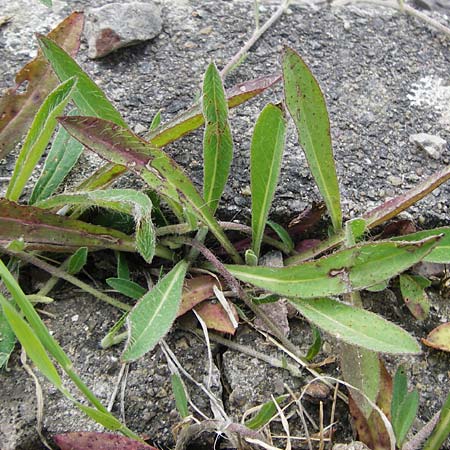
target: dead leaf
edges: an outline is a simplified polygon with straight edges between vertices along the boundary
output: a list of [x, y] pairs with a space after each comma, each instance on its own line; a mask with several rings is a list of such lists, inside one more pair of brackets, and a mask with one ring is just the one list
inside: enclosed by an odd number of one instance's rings
[[441, 351], [450, 352], [450, 321], [437, 327], [432, 330], [428, 335], [426, 339], [422, 337], [422, 342], [427, 346]]

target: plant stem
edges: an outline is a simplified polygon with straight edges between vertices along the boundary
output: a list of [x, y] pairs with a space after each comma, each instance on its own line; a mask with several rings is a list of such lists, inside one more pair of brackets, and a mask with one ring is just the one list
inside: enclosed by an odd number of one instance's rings
[[250, 49], [265, 32], [281, 17], [287, 8], [291, 0], [283, 0], [279, 7], [275, 12], [261, 27], [256, 29], [250, 38], [246, 43], [232, 58], [220, 72], [222, 78], [225, 78], [228, 73], [236, 67], [236, 66]]
[[0, 252], [13, 257], [16, 257], [25, 262], [33, 265], [49, 273], [53, 276], [60, 278], [76, 286], [94, 296], [94, 297], [119, 309], [125, 311], [131, 310], [130, 306], [101, 292], [59, 268], [49, 264], [42, 260], [28, 253], [20, 251], [12, 251], [3, 247], [0, 247]]

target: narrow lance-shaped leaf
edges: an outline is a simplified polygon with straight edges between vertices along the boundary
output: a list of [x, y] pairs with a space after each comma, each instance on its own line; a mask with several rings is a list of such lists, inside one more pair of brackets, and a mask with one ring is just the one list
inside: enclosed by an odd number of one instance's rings
[[420, 348], [418, 344], [406, 331], [371, 312], [345, 304], [329, 298], [317, 298], [315, 299], [290, 299], [291, 303], [305, 318], [320, 328], [343, 342], [365, 348], [377, 352], [400, 354], [420, 354]]
[[91, 250], [97, 250], [107, 248], [128, 251], [134, 251], [133, 239], [125, 234], [113, 229], [90, 224], [29, 206], [21, 205], [2, 199], [0, 203], [0, 243], [4, 245], [14, 240], [23, 239], [28, 250], [65, 251], [74, 251], [81, 247], [87, 247]]
[[[16, 86], [7, 90], [0, 100], [0, 158], [4, 157], [22, 138], [28, 130], [30, 125], [40, 106], [49, 93], [57, 86], [58, 80], [41, 51], [39, 51], [37, 57], [22, 68], [15, 77]], [[49, 38], [56, 42], [70, 54], [74, 57], [78, 51], [84, 20], [83, 14], [79, 12], [74, 12], [63, 21], [53, 30], [48, 34]], [[24, 92], [20, 92], [21, 88], [25, 88]]]
[[37, 112], [19, 155], [7, 190], [6, 197], [11, 200], [16, 201], [18, 200], [31, 174], [46, 148], [57, 124], [56, 117], [62, 113], [69, 100], [74, 88], [76, 84], [76, 80], [72, 78], [64, 82], [51, 92]]
[[76, 274], [82, 270], [85, 265], [87, 261], [88, 250], [87, 247], [81, 247], [68, 259], [67, 264], [67, 272], [70, 274]]
[[37, 203], [36, 206], [43, 208], [51, 208], [60, 207], [66, 205], [80, 205], [84, 207], [98, 206], [111, 209], [115, 211], [132, 215], [136, 223], [136, 247], [139, 252], [147, 262], [151, 262], [155, 252], [156, 242], [155, 232], [151, 218], [152, 204], [150, 198], [141, 192], [130, 189], [110, 189], [106, 190], [91, 191], [72, 194], [62, 194]]
[[432, 236], [441, 235], [442, 237], [434, 249], [429, 254], [425, 256], [423, 260], [431, 263], [450, 264], [450, 227], [442, 227], [429, 230], [425, 230], [414, 233], [393, 238], [394, 241], [403, 241], [407, 242], [414, 241], [418, 241]]
[[[202, 113], [201, 106], [197, 104], [174, 119], [152, 131], [146, 138], [153, 145], [159, 147], [163, 147], [200, 127], [204, 124], [204, 118]], [[244, 82], [235, 86], [227, 92], [228, 107], [232, 108], [237, 106], [260, 94], [280, 80], [281, 76], [277, 74]], [[80, 190], [102, 188], [109, 185], [118, 177], [126, 171], [126, 167], [108, 164], [98, 170], [80, 186]]]
[[0, 304], [3, 309], [3, 313], [8, 321], [17, 338], [27, 353], [30, 358], [36, 365], [41, 372], [57, 387], [61, 386], [62, 382], [56, 369], [49, 357], [44, 347], [28, 323], [23, 319], [18, 311], [0, 294]]
[[427, 278], [420, 276], [404, 274], [401, 274], [399, 278], [401, 294], [406, 305], [415, 318], [419, 320], [425, 320], [429, 314], [430, 306], [430, 302], [427, 294], [425, 288], [429, 287], [431, 283]]
[[1, 309], [0, 312], [0, 337], [1, 335], [0, 344], [0, 369], [6, 367], [7, 363], [16, 343], [15, 335], [5, 315]]
[[231, 131], [228, 121], [228, 110], [223, 86], [221, 77], [213, 61], [209, 66], [204, 77], [203, 88], [203, 113], [205, 120], [205, 130], [203, 142], [203, 159], [204, 169], [203, 192], [204, 198], [206, 203], [214, 214], [217, 207], [227, 181], [233, 154], [233, 147]]
[[317, 81], [305, 63], [293, 49], [285, 48], [282, 62], [286, 105], [297, 127], [299, 142], [305, 153], [312, 174], [326, 205], [336, 232], [340, 230], [342, 225], [342, 218], [338, 180], [333, 156], [329, 120], [324, 97]]
[[279, 176], [285, 141], [285, 134], [286, 126], [284, 114], [280, 107], [272, 104], [268, 104], [261, 113], [256, 123], [252, 139], [250, 167], [251, 173], [252, 223], [253, 240], [252, 244], [252, 248], [257, 257], [259, 256], [261, 244], [266, 224]]
[[[40, 200], [44, 200], [52, 195], [60, 185], [69, 173], [78, 160], [84, 148], [82, 144], [70, 136], [61, 125], [54, 139], [50, 150], [46, 158], [42, 172], [34, 188], [30, 197], [29, 204], [33, 204]], [[76, 115], [79, 111], [74, 109], [68, 115]]]
[[232, 275], [243, 281], [275, 293], [289, 297], [312, 298], [322, 296], [338, 295], [366, 288], [399, 274], [418, 262], [431, 251], [439, 240], [439, 235], [421, 241], [408, 243], [383, 241], [375, 243], [357, 245], [311, 262], [307, 262], [299, 265], [280, 268], [259, 267], [252, 267], [233, 265], [226, 266]]
[[117, 110], [107, 98], [103, 92], [68, 54], [54, 42], [50, 39], [41, 35], [37, 37], [43, 53], [48, 60], [60, 80], [63, 81], [73, 77], [77, 77], [77, 85], [73, 94], [73, 100], [82, 114], [92, 116], [100, 117], [126, 127], [126, 124]]
[[437, 424], [431, 435], [424, 445], [423, 450], [440, 450], [442, 445], [450, 434], [450, 393], [449, 393], [441, 409], [440, 416]]
[[372, 228], [379, 225], [396, 216], [400, 213], [426, 196], [435, 189], [450, 179], [450, 165], [445, 167], [445, 168], [428, 178], [422, 183], [416, 186], [405, 193], [386, 202], [365, 214], [363, 217], [366, 221], [367, 227]]
[[128, 317], [129, 329], [129, 340], [122, 356], [123, 361], [132, 361], [137, 359], [154, 348], [159, 341], [169, 330], [175, 320], [180, 302], [183, 284], [188, 264], [184, 259], [178, 263], [159, 283], [139, 301], [130, 313]]
[[97, 118], [75, 117], [65, 117], [59, 119], [68, 132], [90, 149], [109, 161], [126, 167], [141, 177], [151, 188], [170, 199], [183, 204], [192, 209], [211, 231], [236, 262], [242, 260], [226, 236], [202, 198], [191, 181], [184, 172], [167, 154], [141, 139], [130, 131], [114, 124]]
[[107, 284], [114, 289], [124, 295], [137, 300], [141, 298], [148, 290], [138, 284], [128, 279], [114, 278], [109, 278], [105, 280]]

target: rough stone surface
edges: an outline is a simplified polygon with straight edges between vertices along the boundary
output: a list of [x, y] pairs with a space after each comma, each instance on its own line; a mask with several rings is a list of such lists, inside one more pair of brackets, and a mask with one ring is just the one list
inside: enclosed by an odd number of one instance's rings
[[[289, 11], [254, 46], [243, 64], [226, 78], [227, 86], [280, 70], [279, 57], [283, 45], [290, 45], [301, 53], [323, 87], [331, 118], [332, 133], [346, 216], [353, 217], [410, 188], [450, 162], [448, 151], [444, 149], [438, 160], [431, 158], [408, 141], [411, 133], [426, 132], [450, 140], [449, 83], [450, 41], [418, 20], [387, 9], [365, 6], [358, 7], [306, 6], [293, 2]], [[217, 2], [213, 0], [160, 1], [164, 29], [155, 39], [133, 47], [119, 50], [100, 60], [89, 60], [85, 41], [78, 57], [79, 63], [102, 88], [135, 130], [147, 130], [155, 113], [161, 109], [164, 121], [173, 118], [193, 103], [206, 66], [213, 58], [221, 68], [243, 44], [253, 30], [252, 2], [237, 0]], [[56, 317], [46, 319], [86, 382], [103, 401], [107, 401], [119, 371], [120, 348], [101, 352], [97, 343], [118, 317], [118, 312], [76, 292], [56, 293], [57, 302], [45, 309]], [[171, 426], [177, 422], [165, 360], [158, 350], [131, 367], [125, 397], [126, 418], [130, 427], [149, 436], [152, 442], [166, 448], [173, 445]], [[72, 10], [91, 6], [87, 0], [55, 1], [52, 10], [34, 1], [31, 15], [29, 2], [0, 0], [3, 16], [12, 16], [11, 21], [0, 28], [1, 89], [13, 84], [14, 74], [36, 51], [34, 32], [47, 32]], [[8, 372], [0, 374], [0, 450], [43, 449], [35, 432], [34, 387], [14, 356]], [[236, 418], [243, 414], [243, 407], [255, 406], [273, 393], [281, 392], [284, 381], [296, 390], [303, 381], [288, 379], [282, 371], [268, 370], [266, 364], [228, 350], [223, 357], [224, 393], [225, 404]], [[240, 194], [249, 184], [249, 148], [254, 121], [264, 104], [281, 100], [279, 87], [231, 112], [235, 151], [232, 173], [219, 213], [221, 217], [249, 221], [250, 199]], [[318, 196], [292, 126], [289, 131], [281, 179], [272, 211], [272, 217], [286, 223]], [[402, 360], [420, 393], [420, 411], [415, 431], [438, 411], [449, 385], [449, 355], [425, 348], [422, 356]], [[431, 316], [423, 323], [413, 322], [398, 298], [369, 294], [365, 306], [402, 325], [419, 340], [441, 322], [450, 320], [449, 301], [444, 294], [433, 296]], [[97, 428], [43, 381], [45, 393], [45, 434]], [[177, 331], [169, 336], [168, 341], [193, 376], [201, 381], [205, 373], [206, 353], [202, 341]], [[425, 225], [448, 224], [450, 187], [446, 184], [410, 210], [410, 216]], [[200, 185], [202, 178], [201, 150], [202, 134], [201, 129], [166, 149]], [[292, 320], [291, 335], [302, 351], [307, 351], [310, 340], [304, 322], [295, 332]], [[100, 161], [87, 154], [77, 170], [73, 183], [90, 173]], [[10, 154], [0, 167], [0, 188], [4, 190], [16, 156]], [[276, 353], [264, 340], [240, 335], [238, 339], [261, 350]], [[263, 1], [262, 21], [277, 7], [278, 0]], [[197, 394], [195, 400], [203, 411], [209, 408], [209, 400]], [[120, 185], [141, 186], [136, 179], [126, 176]], [[433, 13], [434, 18], [449, 26], [448, 17]], [[101, 280], [114, 273], [113, 267], [96, 277]], [[395, 368], [398, 359], [390, 358], [390, 369]], [[98, 7], [107, 4], [107, 0], [98, 0]], [[323, 347], [333, 352], [329, 342]]]
[[439, 136], [432, 135], [425, 133], [420, 133], [418, 134], [414, 134], [410, 136], [410, 141], [426, 152], [430, 156], [434, 159], [439, 159], [447, 148], [447, 142]]
[[88, 45], [88, 56], [93, 59], [102, 57], [112, 52], [121, 48], [142, 43], [155, 37], [161, 32], [162, 24], [160, 9], [154, 2], [126, 2], [124, 3], [113, 3], [105, 5], [101, 7], [88, 9], [86, 15], [85, 29], [84, 30]]

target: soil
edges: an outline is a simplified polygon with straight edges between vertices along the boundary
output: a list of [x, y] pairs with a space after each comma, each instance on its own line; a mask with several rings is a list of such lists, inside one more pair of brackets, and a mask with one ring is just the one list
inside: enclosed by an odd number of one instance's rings
[[[341, 7], [326, 4], [293, 2], [287, 13], [254, 45], [244, 63], [227, 77], [226, 86], [279, 71], [280, 52], [285, 44], [298, 50], [314, 72], [325, 94], [330, 114], [334, 146], [346, 217], [353, 217], [406, 190], [449, 163], [449, 147], [437, 160], [409, 143], [409, 135], [424, 132], [438, 135], [450, 142], [449, 39], [418, 20], [390, 9], [359, 4]], [[104, 90], [131, 125], [147, 127], [160, 108], [165, 121], [193, 104], [203, 73], [212, 59], [221, 67], [239, 50], [254, 28], [252, 13], [253, 2], [249, 0], [166, 0], [160, 2], [163, 14], [163, 32], [150, 42], [123, 49], [101, 60], [89, 61], [84, 41], [78, 59], [81, 65]], [[120, 369], [120, 347], [101, 350], [99, 342], [119, 316], [118, 311], [62, 283], [52, 294], [55, 302], [43, 308], [45, 320], [85, 381], [105, 404], [111, 397]], [[158, 349], [130, 366], [124, 396], [124, 413], [128, 427], [149, 437], [149, 442], [161, 448], [173, 448], [172, 428], [179, 422], [171, 392], [169, 372], [163, 353]], [[307, 381], [307, 376], [297, 379], [254, 358], [214, 344], [216, 387], [232, 420], [239, 420], [245, 410], [284, 392], [284, 382], [297, 392]], [[14, 74], [33, 54], [36, 48], [33, 32], [47, 32], [72, 10], [83, 9], [90, 2], [77, 0], [70, 2], [55, 1], [51, 11], [35, 2], [31, 15], [29, 2], [0, 0], [2, 16], [13, 16], [11, 23], [0, 28], [1, 89], [13, 84]], [[33, 382], [20, 365], [18, 351], [9, 362], [9, 371], [0, 373], [0, 450], [26, 450], [43, 448], [36, 431], [36, 402]], [[249, 186], [249, 147], [254, 121], [265, 103], [281, 100], [280, 86], [230, 113], [236, 151], [231, 175], [218, 216], [248, 224], [250, 216], [250, 197], [244, 195]], [[405, 364], [412, 384], [420, 391], [420, 410], [413, 429], [418, 430], [440, 407], [450, 384], [450, 356], [424, 347], [422, 356], [387, 360], [390, 370], [400, 362]], [[291, 125], [284, 157], [282, 174], [271, 216], [284, 224], [319, 198]], [[436, 291], [430, 316], [423, 324], [413, 320], [394, 292], [366, 295], [366, 306], [399, 324], [419, 339], [440, 323], [450, 321], [449, 297]], [[56, 390], [40, 377], [45, 397], [44, 434], [47, 438], [58, 432], [101, 429], [58, 394]], [[209, 368], [205, 342], [192, 334], [176, 329], [165, 339], [192, 377], [202, 382]], [[423, 227], [450, 224], [449, 200], [450, 188], [447, 183], [404, 214]], [[202, 177], [201, 151], [202, 131], [197, 131], [167, 148], [200, 186]], [[282, 355], [254, 331], [242, 326], [234, 339], [267, 354]], [[103, 287], [103, 280], [114, 273], [112, 257], [98, 254], [87, 270]], [[291, 321], [291, 338], [305, 351], [311, 341], [309, 326], [297, 318]], [[352, 436], [344, 407], [337, 411], [339, 442], [351, 441]], [[100, 161], [91, 155], [85, 155], [72, 182], [84, 177]], [[212, 417], [208, 399], [189, 384], [193, 401], [202, 412]], [[9, 176], [15, 159], [12, 153], [0, 167], [0, 181]], [[268, 17], [279, 2], [262, 0], [261, 21]], [[334, 354], [334, 343], [328, 338], [317, 361]], [[305, 435], [298, 418], [292, 418], [292, 434]], [[201, 444], [213, 449], [214, 436], [202, 435]], [[433, 11], [429, 14], [448, 26], [449, 17]], [[120, 184], [138, 187], [138, 181], [128, 176]], [[318, 405], [306, 406], [313, 416], [318, 414]], [[327, 373], [339, 374], [333, 365], [326, 368]], [[29, 274], [31, 288], [36, 285], [34, 273]], [[120, 400], [113, 409], [120, 416]], [[450, 449], [450, 440], [442, 448]]]

